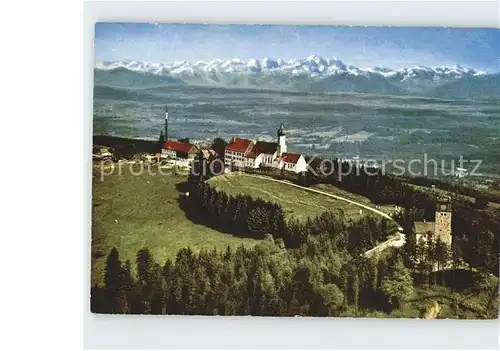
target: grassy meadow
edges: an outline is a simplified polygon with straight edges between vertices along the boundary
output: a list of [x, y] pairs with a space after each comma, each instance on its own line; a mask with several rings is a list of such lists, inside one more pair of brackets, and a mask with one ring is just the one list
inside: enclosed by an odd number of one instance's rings
[[242, 245], [256, 245], [258, 240], [237, 237], [191, 222], [179, 206], [178, 201], [179, 193], [178, 186], [186, 180], [186, 175], [152, 175], [145, 171], [140, 175], [133, 176], [126, 165], [119, 176], [117, 168], [112, 175], [106, 176], [102, 182], [98, 170], [94, 169], [95, 175], [92, 186], [92, 285], [96, 284], [103, 285], [103, 280], [106, 257], [113, 245], [117, 248], [122, 261], [130, 260], [135, 267], [135, 257], [138, 250], [144, 247], [149, 248], [156, 262], [164, 263], [167, 258], [174, 258], [178, 250], [189, 246], [195, 251], [202, 249], [225, 249], [228, 245], [235, 247]]
[[277, 202], [282, 206], [287, 217], [292, 216], [301, 220], [318, 215], [326, 211], [334, 211], [338, 209], [342, 210], [347, 218], [355, 220], [367, 213], [365, 209], [360, 216], [358, 206], [339, 200], [288, 185], [276, 182], [268, 181], [250, 176], [243, 173], [230, 173], [211, 178], [209, 182], [211, 185], [231, 195], [245, 194], [268, 201]]
[[330, 184], [318, 184], [311, 186], [311, 188], [319, 190], [330, 193], [334, 195], [343, 197], [352, 201], [355, 201], [367, 206], [370, 206], [388, 214], [389, 214], [395, 211], [394, 205], [377, 205], [372, 203], [370, 199], [364, 196], [352, 193], [334, 186]]

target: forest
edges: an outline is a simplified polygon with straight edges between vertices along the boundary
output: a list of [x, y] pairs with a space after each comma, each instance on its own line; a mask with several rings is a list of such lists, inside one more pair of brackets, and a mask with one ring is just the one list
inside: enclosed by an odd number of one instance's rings
[[[341, 240], [333, 241], [328, 235], [323, 234], [318, 236], [310, 236], [298, 249], [287, 249], [282, 242], [269, 236], [260, 244], [250, 249], [242, 246], [233, 251], [228, 247], [225, 251], [205, 250], [195, 253], [190, 248], [180, 249], [174, 261], [168, 260], [162, 265], [153, 261], [149, 250], [145, 248], [138, 252], [135, 264], [136, 278], [132, 272], [131, 262], [121, 262], [118, 251], [113, 248], [106, 259], [105, 288], [92, 287], [91, 310], [99, 313], [208, 315], [303, 316], [325, 316], [420, 317], [425, 311], [426, 304], [419, 304], [420, 311], [403, 314], [404, 307], [413, 304], [411, 297], [418, 301], [419, 295], [416, 290], [425, 290], [432, 294], [441, 293], [443, 298], [449, 300], [450, 310], [446, 318], [470, 318], [472, 312], [473, 318], [496, 318], [498, 290], [487, 278], [479, 273], [456, 270], [449, 276], [431, 270], [434, 264], [443, 264], [447, 258], [448, 252], [418, 245], [412, 257], [407, 247], [399, 252], [395, 250], [378, 259], [369, 259], [359, 254], [350, 254]], [[485, 294], [489, 301], [482, 307], [464, 300], [463, 295]], [[444, 293], [438, 287], [446, 288]]]
[[[286, 220], [281, 205], [245, 195], [230, 196], [209, 186], [205, 181], [212, 175], [193, 172], [183, 186], [190, 196], [179, 199], [180, 205], [192, 221], [235, 235], [266, 239], [253, 248], [241, 246], [236, 249], [194, 251], [190, 246], [180, 250], [173, 261], [155, 262], [148, 247], [138, 250], [135, 262], [121, 261], [119, 252], [114, 248], [107, 255], [104, 287], [91, 287], [91, 311], [98, 313], [211, 315], [320, 316], [420, 317], [425, 313], [425, 295], [439, 296], [448, 305], [445, 318], [497, 318], [498, 304], [498, 251], [500, 231], [500, 211], [476, 206], [470, 201], [459, 196], [453, 198], [453, 243], [451, 248], [438, 240], [428, 245], [416, 241], [413, 221], [420, 219], [434, 220], [435, 199], [428, 193], [411, 187], [395, 177], [375, 173], [355, 172], [343, 177], [341, 182], [335, 175], [320, 177], [310, 173], [300, 174], [264, 169], [250, 170], [306, 186], [321, 183], [332, 184], [346, 190], [366, 196], [376, 203], [389, 203], [401, 205], [405, 209], [397, 219], [403, 227], [407, 240], [403, 248], [387, 250], [381, 257], [367, 258], [362, 253], [387, 238], [390, 223], [367, 216], [357, 221], [346, 220], [340, 212], [327, 212], [302, 222], [292, 218]], [[471, 296], [481, 298], [482, 304], [465, 300]], [[466, 261], [467, 270], [460, 265]]]
[[[303, 186], [310, 186], [316, 184], [330, 184], [353, 193], [368, 197], [374, 204], [395, 204], [402, 207], [411, 218], [407, 220], [405, 215], [396, 218], [402, 226], [405, 220], [414, 221], [424, 220], [435, 221], [436, 197], [432, 193], [413, 187], [404, 179], [388, 174], [383, 174], [376, 169], [362, 169], [358, 171], [346, 172], [350, 166], [335, 159], [329, 164], [333, 166], [333, 170], [329, 169], [323, 170], [329, 176], [322, 176], [318, 168], [316, 174], [310, 171], [299, 175], [292, 172], [281, 171], [269, 168], [251, 169], [244, 169], [247, 172], [265, 175], [278, 179], [284, 179]], [[482, 269], [498, 277], [499, 271], [500, 217], [500, 208], [495, 209], [488, 207], [481, 197], [477, 197], [474, 202], [459, 193], [455, 193], [452, 198], [452, 230], [453, 240], [452, 249], [469, 264], [476, 269]], [[434, 182], [428, 179], [426, 185], [420, 178], [417, 183], [429, 186]], [[318, 160], [315, 167], [320, 167]]]

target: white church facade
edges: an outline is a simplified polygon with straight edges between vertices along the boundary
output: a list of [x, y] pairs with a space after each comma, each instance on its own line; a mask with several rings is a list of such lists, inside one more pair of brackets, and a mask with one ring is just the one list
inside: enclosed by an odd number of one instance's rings
[[287, 152], [287, 143], [283, 125], [281, 125], [277, 132], [277, 142], [256, 141], [240, 138], [233, 138], [229, 144], [225, 148], [225, 158], [224, 160], [226, 167], [234, 166], [239, 167], [259, 168], [261, 166], [287, 170], [299, 173], [307, 170], [307, 164], [303, 155]]

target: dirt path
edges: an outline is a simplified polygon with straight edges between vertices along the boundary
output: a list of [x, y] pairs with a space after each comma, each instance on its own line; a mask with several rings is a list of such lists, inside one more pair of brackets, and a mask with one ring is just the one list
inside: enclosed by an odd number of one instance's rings
[[[302, 186], [286, 181], [276, 179], [269, 177], [245, 173], [246, 176], [262, 179], [268, 180], [296, 187], [307, 191], [316, 193], [320, 194], [339, 200], [356, 205], [357, 206], [379, 215], [391, 221], [395, 221], [393, 218], [385, 213], [374, 208], [358, 202], [336, 195], [323, 191]], [[371, 256], [376, 253], [381, 251], [389, 247], [401, 247], [405, 242], [405, 237], [401, 229], [398, 224], [399, 231], [398, 232], [398, 236], [390, 239], [384, 242], [365, 252], [365, 256]]]
[[300, 186], [296, 184], [287, 181], [279, 180], [273, 178], [245, 173], [245, 175], [257, 178], [268, 180], [285, 184], [292, 186], [312, 192], [324, 195], [332, 198], [350, 203], [367, 210], [377, 214], [389, 220], [394, 221], [394, 219], [385, 213], [374, 208], [358, 202], [336, 195], [323, 191], [306, 187]]

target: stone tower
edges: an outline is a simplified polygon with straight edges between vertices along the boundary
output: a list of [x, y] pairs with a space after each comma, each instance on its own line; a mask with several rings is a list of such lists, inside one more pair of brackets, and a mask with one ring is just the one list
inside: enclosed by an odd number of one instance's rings
[[282, 124], [281, 123], [280, 127], [277, 132], [278, 142], [279, 146], [278, 151], [279, 157], [282, 154], [287, 152], [286, 137], [284, 130], [284, 125]]
[[440, 238], [442, 242], [446, 243], [447, 245], [451, 245], [452, 240], [451, 229], [452, 208], [451, 207], [451, 198], [448, 196], [444, 197], [438, 197], [437, 202], [437, 206], [435, 216], [435, 239]]

